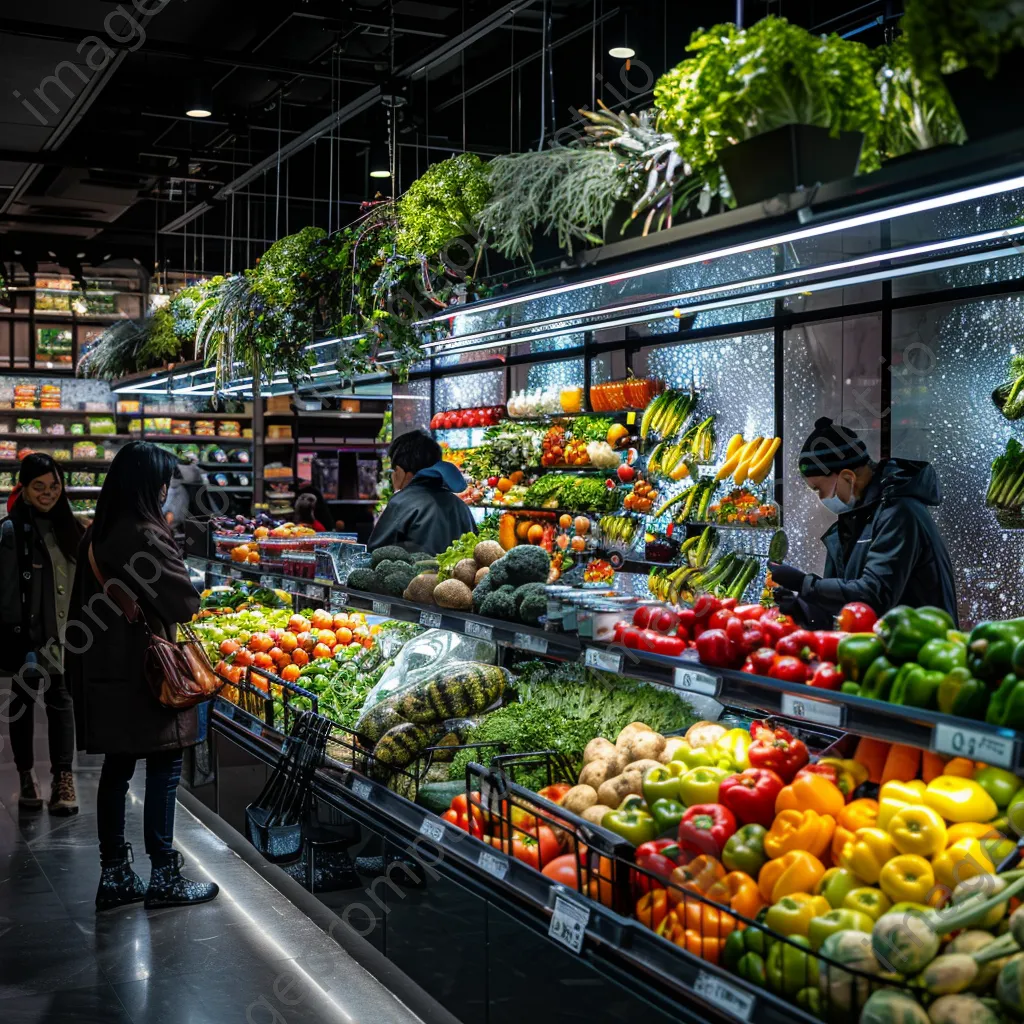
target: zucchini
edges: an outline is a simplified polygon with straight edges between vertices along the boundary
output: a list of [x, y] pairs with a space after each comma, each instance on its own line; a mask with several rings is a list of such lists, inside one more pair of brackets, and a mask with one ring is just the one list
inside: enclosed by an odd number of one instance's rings
[[403, 722], [387, 731], [375, 745], [373, 755], [375, 764], [393, 769], [401, 769], [412, 763], [433, 741], [437, 734], [436, 729], [408, 722]]
[[395, 709], [406, 721], [423, 724], [441, 722], [448, 719], [465, 717], [483, 711], [501, 695], [505, 685], [505, 674], [495, 666], [471, 662], [455, 662], [444, 670], [425, 679], [410, 692], [398, 699]]
[[433, 762], [447, 762], [453, 759], [453, 750], [436, 749], [447, 747], [454, 747], [466, 743], [471, 730], [479, 723], [479, 719], [471, 718], [447, 719], [442, 726], [444, 733], [434, 745]]
[[354, 731], [359, 735], [372, 743], [379, 741], [389, 730], [406, 721], [395, 709], [393, 701], [386, 700], [378, 703], [363, 713], [355, 724]]

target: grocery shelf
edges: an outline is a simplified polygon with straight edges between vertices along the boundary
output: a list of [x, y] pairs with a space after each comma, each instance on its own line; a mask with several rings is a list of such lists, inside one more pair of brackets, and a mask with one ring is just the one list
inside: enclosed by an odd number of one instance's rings
[[381, 419], [384, 415], [384, 410], [377, 412], [346, 412], [338, 410], [324, 410], [320, 411], [310, 410], [300, 410], [295, 413], [299, 418], [311, 418], [345, 420], [376, 419]]
[[97, 441], [106, 440], [136, 440], [140, 439], [139, 435], [129, 434], [98, 434], [94, 433], [76, 434], [52, 434], [29, 432], [8, 432], [0, 434], [0, 439], [4, 439], [45, 441], [49, 443], [60, 443], [69, 439], [73, 442], [87, 440]]
[[118, 415], [112, 410], [73, 410], [60, 408], [62, 409], [0, 409], [0, 416], [10, 414], [20, 418], [31, 418], [44, 416], [59, 417], [81, 418], [91, 416], [113, 416]]
[[296, 442], [295, 438], [290, 437], [286, 438], [274, 438], [266, 437], [263, 442], [264, 447], [281, 446], [287, 446], [294, 445]]
[[115, 415], [133, 418], [161, 418], [197, 420], [249, 420], [253, 418], [251, 413], [198, 412], [162, 412], [144, 408], [141, 412], [129, 413], [119, 412]]
[[248, 437], [229, 437], [217, 435], [190, 435], [168, 434], [147, 434], [142, 435], [142, 439], [152, 442], [191, 443], [203, 443], [226, 442], [237, 445], [251, 446], [254, 438]]
[[210, 469], [227, 472], [252, 472], [252, 463], [245, 463], [229, 462], [225, 463], [211, 462], [198, 462], [195, 464], [204, 469]]
[[209, 486], [211, 491], [231, 493], [251, 493], [253, 489], [252, 485], [246, 486], [237, 485], [225, 486], [221, 486], [211, 482]]

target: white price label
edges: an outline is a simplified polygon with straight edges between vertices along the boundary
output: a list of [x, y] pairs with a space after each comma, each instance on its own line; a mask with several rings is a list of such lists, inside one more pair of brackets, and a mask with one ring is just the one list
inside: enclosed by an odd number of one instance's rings
[[1015, 767], [1015, 742], [1013, 738], [993, 735], [967, 728], [963, 728], [946, 723], [939, 723], [934, 728], [932, 740], [932, 749], [938, 753], [953, 756], [959, 756], [1008, 769]]
[[429, 611], [421, 611], [419, 617], [419, 623], [428, 628], [440, 628], [442, 623], [442, 618], [441, 613]]
[[732, 1016], [742, 1021], [750, 1021], [756, 1002], [756, 996], [723, 979], [701, 969], [694, 984], [694, 992], [719, 1009], [723, 1009]]
[[546, 654], [548, 647], [547, 639], [530, 633], [516, 632], [514, 638], [514, 643], [517, 648], [539, 654]]
[[619, 674], [622, 668], [623, 655], [591, 646], [585, 649], [584, 662], [586, 667]]
[[420, 834], [430, 839], [435, 843], [441, 843], [444, 836], [444, 824], [439, 820], [431, 818], [424, 818], [419, 829]]
[[718, 696], [721, 684], [721, 678], [692, 668], [674, 668], [673, 673], [673, 681], [676, 688], [690, 692], [714, 697]]
[[348, 603], [348, 594], [343, 591], [332, 590], [330, 598], [330, 609], [335, 612], [345, 610]]
[[485, 640], [491, 640], [493, 635], [493, 627], [489, 624], [470, 620], [465, 622], [465, 635], [474, 637]]
[[785, 692], [781, 697], [780, 713], [785, 716], [823, 725], [841, 727], [844, 722], [846, 708], [842, 705], [833, 704], [823, 701], [799, 697]]
[[322, 601], [325, 596], [323, 587], [318, 585], [311, 584], [307, 584], [304, 589], [305, 597], [315, 600]]
[[357, 779], [353, 779], [351, 789], [354, 795], [363, 800], [369, 800], [372, 792], [372, 788], [371, 783], [365, 780]]
[[556, 896], [555, 904], [548, 931], [549, 936], [576, 953], [581, 951], [590, 914], [590, 910], [560, 896]]
[[271, 575], [261, 575], [259, 583], [261, 587], [269, 589], [275, 589], [279, 586], [280, 580]]
[[391, 614], [391, 607], [390, 602], [375, 600], [372, 603], [372, 613], [379, 616], [389, 617]]
[[504, 857], [486, 850], [480, 853], [478, 864], [480, 868], [497, 879], [502, 880], [506, 877], [508, 869], [508, 862]]

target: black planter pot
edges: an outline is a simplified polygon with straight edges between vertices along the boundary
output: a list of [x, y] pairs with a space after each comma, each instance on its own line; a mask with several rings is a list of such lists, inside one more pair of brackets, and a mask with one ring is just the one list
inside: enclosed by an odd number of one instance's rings
[[969, 139], [979, 139], [1024, 127], [1024, 80], [1018, 70], [1014, 71], [1009, 60], [1004, 59], [994, 77], [989, 79], [977, 68], [967, 68], [946, 76], [944, 81], [957, 109]]
[[863, 132], [843, 132], [833, 138], [825, 127], [793, 123], [743, 141], [722, 151], [720, 161], [738, 206], [744, 206], [760, 202], [781, 194], [850, 176], [856, 172], [863, 143]]

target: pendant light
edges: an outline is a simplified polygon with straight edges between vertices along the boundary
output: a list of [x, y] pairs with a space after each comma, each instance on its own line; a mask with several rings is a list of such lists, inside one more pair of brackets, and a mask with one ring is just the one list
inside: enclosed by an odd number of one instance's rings
[[629, 70], [629, 60], [635, 56], [636, 52], [634, 48], [628, 45], [628, 15], [624, 15], [624, 30], [622, 43], [618, 45], [611, 47], [608, 52], [611, 57], [618, 59], [625, 59], [627, 62], [627, 70]]
[[193, 71], [189, 90], [189, 99], [186, 113], [188, 117], [200, 119], [209, 117], [213, 114], [211, 99], [208, 91], [204, 85], [201, 72], [197, 69]]
[[375, 131], [370, 147], [369, 162], [369, 173], [371, 178], [387, 178], [391, 177], [389, 148], [386, 140], [380, 133]]

